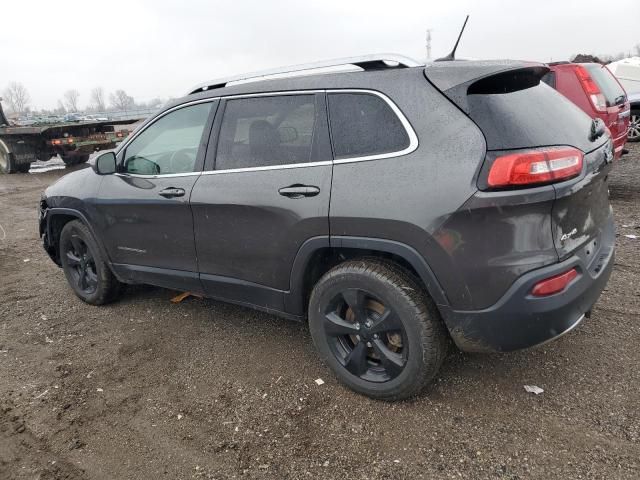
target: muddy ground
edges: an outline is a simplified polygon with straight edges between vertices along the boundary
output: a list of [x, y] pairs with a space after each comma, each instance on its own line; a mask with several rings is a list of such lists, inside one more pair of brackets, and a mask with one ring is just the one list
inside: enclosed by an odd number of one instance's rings
[[[61, 272], [45, 255], [37, 235], [36, 206], [42, 189], [69, 170], [0, 177], [0, 465], [0, 479], [107, 479], [354, 478], [639, 479], [640, 475], [640, 239], [627, 239], [624, 234], [640, 234], [640, 145], [616, 165], [609, 182], [618, 228], [616, 269], [591, 318], [565, 337], [537, 349], [504, 355], [466, 355], [452, 351], [434, 384], [416, 400], [393, 404], [372, 401], [343, 388], [317, 359], [306, 326], [242, 308], [208, 300], [189, 299], [176, 306], [168, 301], [176, 292], [145, 286], [130, 288], [120, 302], [100, 308], [82, 304], [70, 291]], [[543, 387], [544, 393], [536, 396], [523, 390], [526, 383]], [[313, 381], [319, 377], [327, 383], [319, 386]]]

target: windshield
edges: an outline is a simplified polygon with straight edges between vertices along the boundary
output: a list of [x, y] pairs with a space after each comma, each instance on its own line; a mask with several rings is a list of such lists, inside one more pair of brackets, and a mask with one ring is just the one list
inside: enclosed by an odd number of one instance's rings
[[626, 96], [625, 92], [613, 75], [605, 66], [597, 64], [584, 64], [583, 66], [587, 69], [590, 75], [597, 84], [605, 97], [607, 106], [611, 107], [624, 102]]

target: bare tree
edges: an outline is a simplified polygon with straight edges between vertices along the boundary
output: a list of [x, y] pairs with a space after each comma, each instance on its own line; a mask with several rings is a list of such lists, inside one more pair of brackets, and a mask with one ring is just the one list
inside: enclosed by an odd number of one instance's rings
[[105, 98], [104, 89], [101, 87], [95, 87], [91, 92], [91, 104], [96, 111], [105, 111]]
[[636, 57], [637, 56], [640, 56], [640, 43], [636, 44], [634, 48], [635, 52]]
[[66, 113], [66, 109], [62, 101], [58, 99], [57, 108], [54, 110], [56, 114], [64, 114]]
[[29, 94], [25, 87], [20, 83], [12, 81], [4, 91], [3, 95], [8, 104], [9, 108], [14, 112], [21, 114], [28, 110], [29, 106], [30, 98]]
[[76, 89], [70, 89], [65, 92], [63, 96], [64, 103], [68, 110], [75, 113], [78, 109], [78, 101], [80, 94]]
[[114, 109], [121, 110], [125, 111], [133, 107], [135, 103], [133, 97], [129, 96], [125, 91], [120, 89], [116, 91], [110, 95], [110, 102]]

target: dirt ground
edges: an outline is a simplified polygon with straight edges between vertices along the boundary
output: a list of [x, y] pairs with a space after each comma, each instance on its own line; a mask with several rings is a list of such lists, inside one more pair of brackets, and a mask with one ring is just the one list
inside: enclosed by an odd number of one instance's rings
[[[102, 308], [82, 304], [69, 290], [63, 275], [42, 250], [37, 232], [36, 207], [42, 189], [69, 170], [0, 177], [0, 479], [92, 479], [368, 478], [640, 479], [640, 239], [628, 239], [624, 234], [640, 235], [640, 145], [632, 145], [632, 153], [617, 163], [610, 177], [610, 190], [617, 222], [617, 257], [614, 273], [591, 318], [560, 340], [536, 349], [503, 355], [467, 355], [452, 351], [433, 385], [416, 400], [393, 404], [369, 400], [342, 387], [317, 359], [306, 326], [238, 307], [208, 300], [189, 299], [176, 306], [168, 301], [176, 292], [144, 286], [130, 288], [119, 302]], [[544, 393], [536, 396], [523, 390], [526, 383], [543, 387]]]

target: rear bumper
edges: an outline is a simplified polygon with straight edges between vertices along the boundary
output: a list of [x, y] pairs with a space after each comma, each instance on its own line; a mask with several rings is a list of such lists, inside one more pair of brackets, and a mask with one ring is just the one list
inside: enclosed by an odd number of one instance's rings
[[[589, 243], [569, 258], [559, 263], [530, 272], [520, 277], [497, 303], [487, 309], [472, 311], [450, 311], [445, 314], [445, 319], [453, 340], [461, 350], [473, 352], [506, 352], [530, 347], [553, 340], [576, 327], [596, 302], [607, 283], [613, 268], [615, 234], [612, 220], [598, 239]], [[539, 281], [564, 272], [575, 267], [579, 274], [563, 292], [546, 297], [534, 297], [530, 293], [534, 285]]]
[[619, 159], [622, 155], [622, 151], [624, 147], [627, 140], [627, 134], [625, 131], [625, 133], [621, 135], [613, 140], [614, 148], [614, 157], [615, 159]]

